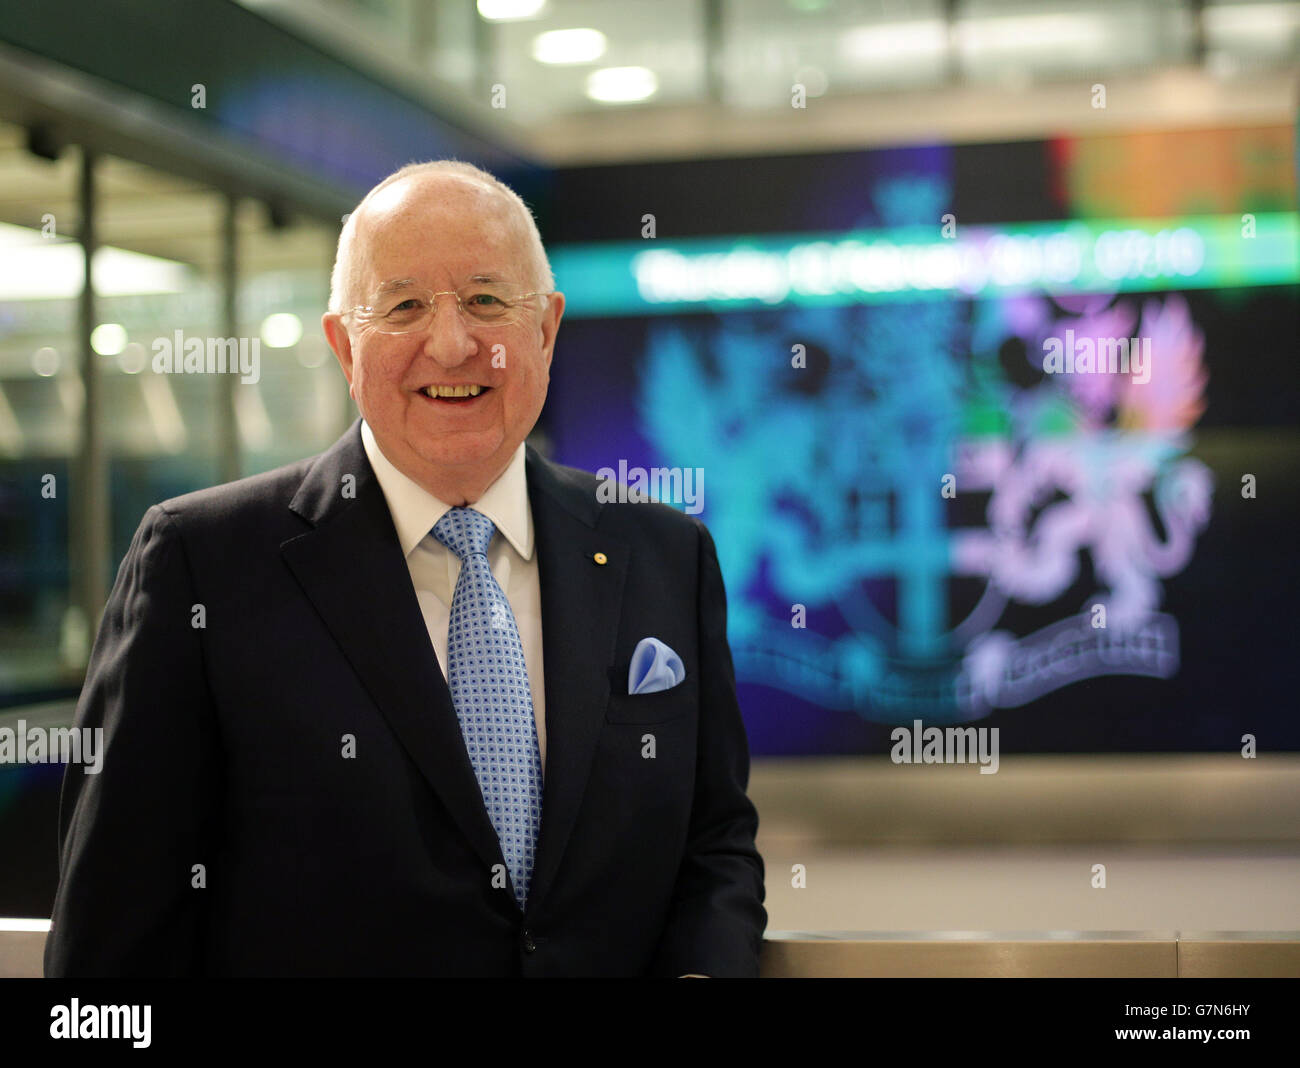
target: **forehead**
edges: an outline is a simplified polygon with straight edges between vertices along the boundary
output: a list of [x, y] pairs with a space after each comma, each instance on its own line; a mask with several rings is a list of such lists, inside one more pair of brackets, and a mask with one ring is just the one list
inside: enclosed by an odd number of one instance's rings
[[458, 285], [477, 277], [488, 277], [519, 282], [528, 274], [528, 259], [518, 220], [509, 201], [491, 189], [469, 181], [441, 178], [401, 181], [381, 191], [368, 203], [355, 233], [354, 263], [364, 293], [395, 280], [408, 279], [428, 286]]

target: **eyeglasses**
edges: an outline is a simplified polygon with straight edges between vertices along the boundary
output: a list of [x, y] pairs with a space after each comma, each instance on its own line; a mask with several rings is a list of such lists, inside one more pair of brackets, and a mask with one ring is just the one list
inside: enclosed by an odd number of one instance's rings
[[503, 326], [516, 325], [528, 316], [531, 298], [551, 295], [554, 291], [523, 292], [514, 287], [497, 283], [472, 283], [452, 291], [432, 291], [420, 289], [403, 289], [383, 296], [370, 305], [358, 305], [343, 314], [355, 318], [360, 325], [387, 334], [403, 334], [421, 331], [431, 324], [436, 313], [436, 297], [447, 295], [455, 297], [460, 318], [467, 326]]

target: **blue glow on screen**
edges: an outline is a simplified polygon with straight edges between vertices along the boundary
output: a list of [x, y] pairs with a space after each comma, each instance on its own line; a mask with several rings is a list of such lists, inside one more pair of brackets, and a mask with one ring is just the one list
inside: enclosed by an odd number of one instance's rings
[[[1114, 716], [1116, 748], [1201, 748], [1222, 743], [1232, 729], [1214, 716], [1189, 716], [1204, 672], [1230, 670], [1243, 650], [1184, 606], [1216, 567], [1202, 543], [1215, 520], [1223, 530], [1236, 488], [1198, 450], [1198, 429], [1212, 397], [1211, 354], [1187, 290], [1213, 289], [1198, 306], [1219, 309], [1219, 290], [1295, 281], [1296, 252], [1277, 241], [1256, 246], [1258, 261], [1206, 262], [1205, 250], [1229, 248], [1228, 219], [1196, 221], [1204, 242], [1184, 278], [1112, 278], [1108, 288], [1017, 286], [980, 296], [893, 293], [890, 300], [687, 302], [672, 309], [631, 302], [562, 327], [548, 411], [559, 460], [590, 470], [638, 466], [703, 471], [703, 518], [716, 540], [728, 590], [729, 634], [751, 745], [757, 754], [882, 751], [889, 726], [1031, 717], [1040, 728], [1038, 749], [1096, 747]], [[1044, 351], [1062, 340], [1099, 349], [1120, 337], [1148, 355], [1145, 372], [1044, 374]], [[941, 182], [885, 176], [875, 203], [903, 238], [947, 196]], [[583, 248], [627, 266], [630, 247]], [[560, 248], [555, 259], [561, 283], [577, 252]], [[1270, 233], [1295, 234], [1295, 215], [1282, 213]], [[698, 244], [724, 249], [749, 239], [716, 237]]]

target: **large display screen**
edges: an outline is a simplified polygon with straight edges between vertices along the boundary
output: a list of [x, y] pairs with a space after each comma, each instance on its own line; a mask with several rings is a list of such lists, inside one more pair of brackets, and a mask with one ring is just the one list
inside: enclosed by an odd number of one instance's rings
[[1296, 716], [1296, 519], [1300, 247], [1291, 128], [1134, 134], [998, 145], [932, 146], [799, 157], [626, 165], [559, 172], [545, 222], [558, 286], [567, 296], [545, 419], [556, 459], [618, 480], [700, 517], [714, 534], [729, 594], [729, 633], [752, 750], [758, 755], [886, 752], [893, 725], [981, 722], [1000, 727], [1003, 751], [1223, 751], [1251, 734], [1262, 751], [1300, 748]]

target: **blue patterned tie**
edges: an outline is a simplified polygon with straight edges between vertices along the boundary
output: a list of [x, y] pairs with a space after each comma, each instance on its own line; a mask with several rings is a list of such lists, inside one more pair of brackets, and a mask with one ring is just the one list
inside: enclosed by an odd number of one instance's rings
[[520, 909], [525, 906], [541, 820], [542, 774], [536, 725], [523, 649], [512, 610], [489, 566], [486, 551], [496, 528], [490, 519], [471, 508], [452, 508], [433, 526], [434, 537], [463, 560], [450, 611], [448, 638], [448, 680], [453, 703], [490, 820], [497, 833]]

